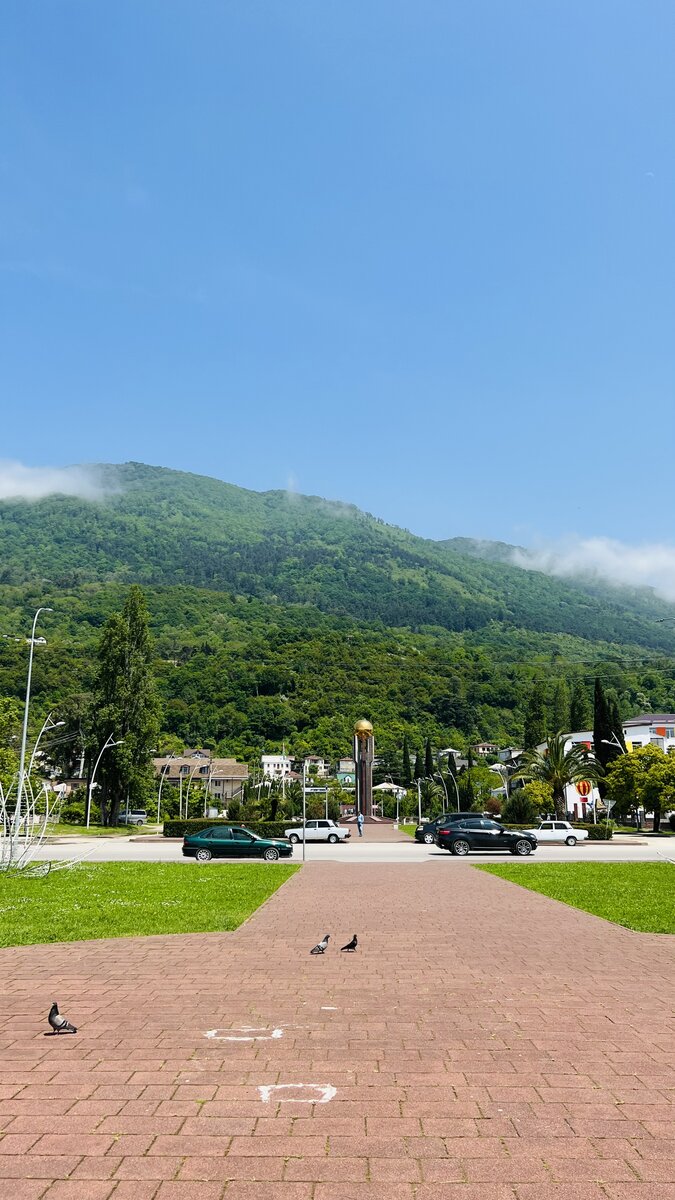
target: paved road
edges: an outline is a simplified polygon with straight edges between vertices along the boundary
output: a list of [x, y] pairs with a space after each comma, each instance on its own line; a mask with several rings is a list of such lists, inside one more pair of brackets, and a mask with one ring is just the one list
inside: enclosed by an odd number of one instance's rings
[[[426, 863], [440, 860], [448, 864], [448, 869], [453, 869], [462, 862], [437, 848], [418, 845], [411, 840], [380, 842], [365, 839], [345, 845], [307, 845], [307, 862], [339, 862], [351, 864], [396, 863]], [[126, 836], [118, 838], [78, 838], [44, 847], [41, 858], [64, 859], [86, 856], [90, 861], [127, 861], [184, 862], [180, 843], [165, 841], [135, 841]], [[675, 860], [675, 839], [652, 839], [646, 845], [595, 843], [570, 848], [562, 846], [540, 846], [530, 861], [547, 862], [597, 861], [610, 862]], [[512, 861], [509, 855], [475, 855], [470, 859], [489, 862]], [[295, 846], [293, 861], [302, 861], [302, 846]]]
[[[401, 865], [310, 863], [236, 932], [0, 949], [0, 1196], [9, 1200], [673, 1200], [675, 1195], [675, 1042], [672, 1018], [675, 972], [672, 938], [632, 933], [449, 859]], [[54, 996], [79, 1027], [77, 1036], [44, 1038], [45, 1014]], [[326, 956], [311, 958], [307, 950], [327, 930], [334, 936]], [[361, 943], [355, 956], [338, 952], [356, 929]]]

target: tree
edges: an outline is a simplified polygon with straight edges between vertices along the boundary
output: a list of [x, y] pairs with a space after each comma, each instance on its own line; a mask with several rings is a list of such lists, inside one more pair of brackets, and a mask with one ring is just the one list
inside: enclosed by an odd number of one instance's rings
[[534, 780], [525, 784], [522, 788], [514, 789], [506, 802], [501, 806], [501, 820], [508, 824], [517, 824], [528, 827], [538, 824], [542, 813], [548, 813], [551, 809], [553, 802], [553, 793], [550, 785], [538, 780]]
[[135, 585], [130, 591], [121, 612], [112, 614], [106, 623], [100, 640], [94, 693], [95, 731], [99, 748], [111, 737], [121, 744], [105, 751], [101, 759], [97, 777], [103, 824], [116, 824], [121, 804], [128, 796], [131, 807], [142, 808], [150, 796], [153, 775], [150, 754], [157, 745], [159, 729], [159, 708], [152, 669], [152, 649], [145, 598], [141, 589]]
[[409, 741], [406, 733], [403, 742], [402, 769], [403, 779], [403, 784], [407, 790], [412, 785], [413, 777], [410, 756]]
[[579, 732], [587, 730], [591, 727], [592, 717], [590, 704], [586, 688], [582, 681], [576, 680], [573, 686], [570, 708], [570, 724], [572, 732]]
[[665, 752], [656, 746], [646, 745], [621, 756], [608, 765], [606, 791], [607, 798], [614, 801], [616, 814], [622, 816], [641, 807], [654, 813], [654, 830], [659, 831], [663, 807], [675, 807], [675, 756]]
[[432, 778], [436, 772], [436, 766], [432, 752], [431, 741], [428, 736], [425, 743], [425, 774], [427, 778]]
[[415, 756], [414, 781], [424, 778], [424, 767], [422, 755], [420, 751], [418, 751]]
[[[600, 679], [596, 676], [594, 694], [593, 746], [594, 755], [597, 762], [602, 768], [603, 776], [609, 764], [622, 754], [623, 733], [619, 738], [615, 731], [612, 710], [605, 693]], [[605, 794], [605, 783], [603, 778], [599, 784], [600, 795], [604, 798]]]
[[550, 786], [557, 819], [565, 819], [567, 812], [565, 788], [569, 785], [585, 780], [595, 783], [601, 772], [599, 766], [584, 747], [572, 744], [567, 750], [567, 735], [557, 733], [550, 738], [547, 746], [543, 751], [531, 750], [524, 757], [523, 763], [513, 778], [544, 783]]
[[553, 692], [551, 703], [551, 720], [550, 724], [553, 731], [570, 732], [570, 694], [565, 678], [559, 678], [556, 683]]
[[536, 680], [529, 697], [525, 717], [523, 745], [525, 750], [532, 750], [546, 739], [546, 721], [543, 691], [540, 684]]

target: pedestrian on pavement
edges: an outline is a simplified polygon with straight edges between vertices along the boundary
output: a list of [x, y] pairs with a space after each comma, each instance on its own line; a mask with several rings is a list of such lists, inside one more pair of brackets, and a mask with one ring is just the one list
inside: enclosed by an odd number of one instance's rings
[[363, 836], [363, 832], [364, 818], [363, 814], [360, 810], [357, 816], [357, 824], [359, 838]]

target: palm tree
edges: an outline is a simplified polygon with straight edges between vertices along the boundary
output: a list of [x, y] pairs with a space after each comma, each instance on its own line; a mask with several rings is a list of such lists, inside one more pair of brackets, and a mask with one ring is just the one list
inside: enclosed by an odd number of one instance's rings
[[558, 733], [551, 736], [544, 751], [531, 750], [524, 757], [522, 765], [512, 778], [544, 782], [552, 788], [556, 817], [560, 819], [566, 819], [566, 807], [565, 790], [567, 785], [575, 784], [584, 780], [595, 783], [602, 774], [602, 769], [585, 747], [574, 745], [567, 749], [568, 736], [562, 733]]

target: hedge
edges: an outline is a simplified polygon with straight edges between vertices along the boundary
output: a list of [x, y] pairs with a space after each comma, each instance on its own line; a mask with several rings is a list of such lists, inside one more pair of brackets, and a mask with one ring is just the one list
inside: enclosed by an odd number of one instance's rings
[[235, 825], [246, 828], [264, 838], [283, 838], [285, 829], [290, 826], [292, 822], [276, 821], [242, 822], [238, 823], [222, 819], [200, 819], [180, 820], [165, 820], [163, 827], [163, 836], [173, 838], [197, 833], [204, 829], [216, 826], [231, 827]]

